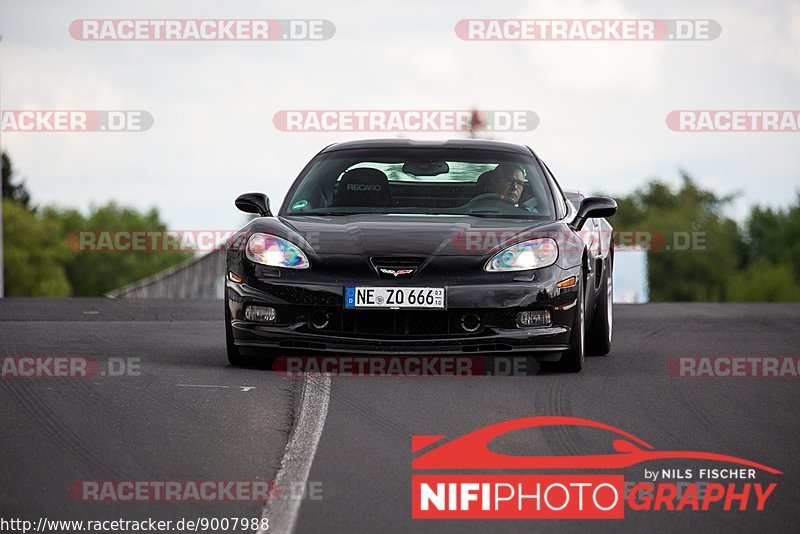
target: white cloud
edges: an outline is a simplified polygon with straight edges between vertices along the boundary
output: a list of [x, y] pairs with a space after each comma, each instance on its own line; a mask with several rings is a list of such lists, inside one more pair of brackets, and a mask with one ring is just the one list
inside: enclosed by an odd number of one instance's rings
[[[792, 200], [800, 171], [796, 134], [682, 134], [669, 131], [663, 123], [667, 111], [690, 106], [797, 108], [800, 25], [796, 6], [787, 11], [754, 2], [739, 5], [683, 3], [656, 14], [647, 3], [569, 1], [563, 2], [407, 2], [388, 11], [376, 3], [306, 3], [296, 6], [250, 1], [231, 2], [223, 6], [212, 2], [138, 2], [135, 14], [115, 3], [85, 2], [78, 8], [57, 2], [48, 9], [22, 3], [1, 17], [2, 104], [7, 108], [146, 109], [156, 120], [148, 132], [116, 134], [5, 133], [1, 141], [25, 176], [37, 202], [79, 206], [115, 199], [141, 207], [156, 205], [173, 227], [225, 229], [243, 220], [231, 203], [243, 191], [264, 190], [278, 205], [293, 178], [312, 155], [327, 144], [364, 134], [277, 133], [270, 122], [276, 110], [296, 108], [435, 108], [532, 109], [543, 121], [535, 132], [508, 135], [503, 138], [532, 145], [567, 186], [622, 193], [658, 174], [672, 178], [678, 166], [692, 171], [703, 184], [721, 191], [744, 190], [745, 200], [780, 204]], [[329, 18], [338, 26], [334, 39], [320, 43], [97, 43], [72, 41], [65, 30], [72, 19], [93, 17], [218, 17]], [[715, 41], [682, 43], [624, 42], [481, 43], [460, 41], [453, 32], [457, 20], [470, 17], [603, 18], [715, 18], [723, 25], [723, 35]]]
[[[542, 74], [550, 84], [571, 94], [578, 94], [590, 91], [614, 92], [621, 96], [634, 92], [650, 91], [662, 84], [662, 64], [666, 43], [659, 42], [605, 41], [580, 41], [574, 42], [547, 41], [525, 43], [526, 51], [532, 63], [531, 69]], [[627, 8], [621, 0], [568, 0], [557, 2], [538, 2], [530, 4], [520, 11], [519, 18], [528, 19], [625, 19], [648, 18], [646, 14], [637, 13]]]

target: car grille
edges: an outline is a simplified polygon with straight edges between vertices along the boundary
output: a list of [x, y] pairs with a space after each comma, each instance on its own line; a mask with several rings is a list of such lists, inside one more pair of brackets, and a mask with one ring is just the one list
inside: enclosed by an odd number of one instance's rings
[[344, 329], [349, 332], [361, 334], [373, 334], [398, 336], [431, 335], [447, 335], [449, 331], [449, 319], [447, 311], [385, 311], [359, 310], [345, 315], [350, 315], [350, 321], [345, 320]]
[[484, 331], [483, 317], [481, 326], [476, 332], [465, 332], [460, 323], [464, 311], [424, 310], [344, 310], [331, 313], [331, 321], [322, 329], [313, 329], [310, 324], [306, 327], [310, 331], [370, 336], [407, 337], [443, 336], [452, 335], [462, 336], [471, 334], [478, 335]]

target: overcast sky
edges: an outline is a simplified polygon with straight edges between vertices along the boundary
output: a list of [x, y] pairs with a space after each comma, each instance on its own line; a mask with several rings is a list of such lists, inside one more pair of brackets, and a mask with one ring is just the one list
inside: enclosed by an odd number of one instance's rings
[[[800, 1], [717, 1], [637, 2], [617, 0], [487, 1], [452, 0], [328, 2], [226, 1], [0, 1], [0, 92], [4, 109], [140, 109], [153, 114], [154, 126], [143, 133], [2, 133], [2, 142], [37, 203], [85, 208], [114, 199], [141, 208], [156, 206], [172, 229], [228, 229], [238, 227], [245, 217], [232, 206], [235, 196], [246, 191], [265, 191], [276, 207], [307, 160], [330, 142], [384, 134], [279, 132], [271, 122], [276, 111], [287, 109], [515, 109], [535, 111], [541, 121], [535, 131], [494, 136], [500, 139], [528, 144], [546, 161], [564, 187], [623, 194], [655, 177], [678, 184], [678, 167], [687, 170], [702, 185], [722, 194], [743, 193], [733, 215], [741, 216], [752, 202], [784, 207], [800, 187], [800, 133], [689, 133], [669, 131], [664, 120], [669, 111], [677, 109], [800, 109]], [[99, 42], [74, 40], [67, 31], [72, 20], [89, 18], [214, 18], [331, 19], [337, 31], [331, 40], [312, 42]], [[453, 31], [457, 20], [469, 18], [604, 18], [715, 19], [723, 29], [717, 40], [677, 42], [471, 42], [460, 40]], [[436, 138], [443, 134], [414, 134], [421, 138]]]

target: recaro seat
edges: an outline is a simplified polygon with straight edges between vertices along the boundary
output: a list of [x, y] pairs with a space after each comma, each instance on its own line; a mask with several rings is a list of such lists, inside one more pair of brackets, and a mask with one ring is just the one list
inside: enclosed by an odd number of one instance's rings
[[345, 172], [338, 184], [334, 198], [333, 206], [340, 207], [386, 207], [391, 205], [391, 194], [388, 177], [382, 171], [372, 168], [357, 168]]
[[489, 183], [493, 176], [494, 170], [486, 171], [479, 176], [475, 184], [473, 192], [473, 196], [478, 196], [484, 194], [488, 192], [488, 187]]

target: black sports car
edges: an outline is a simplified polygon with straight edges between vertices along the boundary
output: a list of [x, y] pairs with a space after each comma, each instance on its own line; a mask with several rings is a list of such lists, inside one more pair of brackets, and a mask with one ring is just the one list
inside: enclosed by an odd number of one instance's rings
[[393, 139], [349, 142], [331, 145], [316, 155], [297, 177], [276, 217], [271, 213], [267, 196], [257, 193], [242, 194], [235, 202], [240, 210], [260, 215], [237, 232], [228, 243], [225, 312], [228, 359], [232, 365], [245, 363], [250, 357], [325, 352], [357, 354], [520, 354], [554, 362], [563, 371], [580, 371], [586, 353], [607, 354], [611, 348], [613, 248], [610, 225], [603, 219], [616, 213], [615, 200], [563, 192], [544, 162], [529, 147], [484, 140], [417, 141]]

